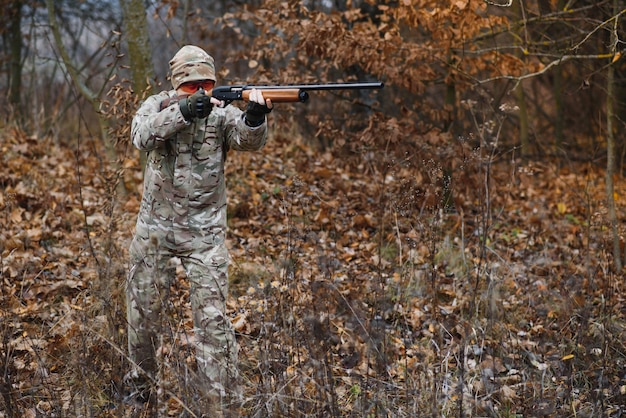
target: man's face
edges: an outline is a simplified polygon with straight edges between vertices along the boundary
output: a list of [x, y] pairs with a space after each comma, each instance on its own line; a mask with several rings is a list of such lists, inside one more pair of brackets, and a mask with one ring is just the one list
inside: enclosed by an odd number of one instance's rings
[[194, 81], [181, 84], [178, 88], [177, 91], [178, 96], [188, 96], [193, 94], [199, 90], [203, 89], [207, 95], [210, 95], [215, 83], [213, 80], [197, 80], [199, 81]]

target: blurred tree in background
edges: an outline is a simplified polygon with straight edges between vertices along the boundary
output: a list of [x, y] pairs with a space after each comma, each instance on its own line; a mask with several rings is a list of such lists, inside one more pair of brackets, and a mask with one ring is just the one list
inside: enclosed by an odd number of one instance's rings
[[[127, 368], [123, 287], [128, 268], [126, 250], [141, 200], [142, 174], [140, 157], [130, 142], [130, 123], [140, 101], [153, 92], [170, 88], [168, 61], [183, 44], [194, 43], [215, 56], [219, 85], [384, 81], [383, 90], [314, 92], [307, 103], [279, 104], [269, 118], [271, 137], [262, 153], [235, 153], [228, 161], [230, 244], [232, 248], [230, 313], [239, 338], [248, 410], [260, 416], [555, 416], [615, 416], [625, 411], [626, 379], [623, 200], [626, 110], [625, 11], [624, 0], [0, 0], [0, 156], [0, 318], [0, 416], [125, 416], [134, 407], [123, 404], [123, 375]], [[188, 335], [193, 335], [186, 282], [179, 268], [167, 301], [158, 395], [161, 416], [200, 415]]]
[[[383, 91], [322, 94], [306, 105], [284, 106], [276, 114], [277, 124], [291, 126], [298, 134], [339, 155], [385, 164], [385, 158], [402, 158], [420, 151], [425, 157], [445, 161], [458, 150], [459, 142], [471, 147], [493, 147], [494, 155], [522, 163], [552, 157], [607, 161], [608, 179], [625, 163], [624, 128], [626, 117], [626, 62], [622, 59], [625, 10], [621, 1], [509, 0], [424, 0], [385, 2], [360, 0], [212, 2], [166, 0], [158, 1], [2, 0], [1, 87], [5, 110], [3, 124], [20, 126], [34, 136], [50, 133], [61, 141], [73, 137], [80, 118], [92, 136], [103, 137], [110, 161], [116, 158], [115, 146], [128, 141], [129, 112], [146, 92], [167, 87], [168, 60], [185, 43], [196, 43], [215, 56], [220, 76], [218, 83], [291, 83], [382, 80], [387, 85]], [[445, 164], [441, 189], [459, 176], [451, 165]], [[610, 137], [611, 161], [606, 160], [607, 141]], [[124, 112], [114, 110], [125, 102]]]
[[[467, 137], [476, 127], [470, 114], [478, 108], [506, 116], [506, 146], [530, 158], [555, 155], [602, 156], [604, 148], [607, 67], [615, 68], [616, 130], [621, 134], [626, 110], [626, 67], [620, 58], [623, 47], [623, 7], [614, 12], [611, 1], [497, 1], [485, 0], [373, 2], [364, 0], [283, 2], [275, 0], [248, 2], [153, 1], [142, 11], [143, 2], [89, 1], [66, 0], [54, 2], [63, 41], [84, 83], [102, 100], [110, 73], [131, 79], [134, 84], [150, 79], [156, 85], [165, 81], [169, 57], [185, 42], [196, 43], [213, 53], [221, 69], [221, 83], [239, 82], [270, 83], [322, 82], [381, 79], [388, 86], [377, 95], [365, 93], [314, 100], [307, 107], [288, 107], [308, 137], [316, 136], [321, 143], [342, 146], [350, 134], [369, 146], [375, 136], [379, 142], [391, 138], [372, 131], [383, 127], [405, 143], [420, 143], [422, 135], [435, 133]], [[70, 92], [65, 68], [51, 40], [48, 22], [42, 1], [4, 0], [2, 10], [2, 77], [0, 87], [9, 112], [5, 112], [5, 123], [24, 121], [28, 130], [57, 129], [72, 120], [67, 111], [79, 99]], [[617, 43], [613, 50], [609, 45], [613, 32]], [[121, 47], [114, 44], [119, 34], [124, 41]], [[30, 104], [21, 103], [28, 95]]]

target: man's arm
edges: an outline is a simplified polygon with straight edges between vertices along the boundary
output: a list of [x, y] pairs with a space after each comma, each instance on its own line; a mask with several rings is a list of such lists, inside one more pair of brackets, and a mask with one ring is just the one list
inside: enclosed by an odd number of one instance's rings
[[257, 90], [253, 90], [250, 94], [250, 100], [245, 112], [242, 113], [239, 109], [232, 106], [226, 106], [226, 121], [225, 138], [228, 148], [240, 151], [255, 151], [263, 148], [267, 140], [267, 120], [266, 115], [272, 110], [273, 106], [271, 100], [264, 98], [262, 93]]
[[[188, 124], [181, 113], [178, 101], [167, 92], [162, 92], [147, 99], [142, 103], [133, 119], [131, 129], [131, 136], [134, 146], [141, 150], [149, 151], [157, 147], [181, 129]], [[167, 106], [162, 108], [164, 102]]]

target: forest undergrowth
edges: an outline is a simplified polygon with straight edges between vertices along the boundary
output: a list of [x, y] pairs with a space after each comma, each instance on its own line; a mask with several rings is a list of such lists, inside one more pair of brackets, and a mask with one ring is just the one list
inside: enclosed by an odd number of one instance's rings
[[[487, 150], [461, 141], [448, 156], [437, 156], [434, 145], [395, 154], [365, 152], [341, 158], [306, 143], [276, 136], [261, 153], [230, 153], [227, 164], [231, 296], [227, 306], [239, 340], [246, 415], [264, 417], [468, 417], [475, 416], [506, 417], [617, 417], [626, 415], [626, 286], [622, 273], [612, 270], [610, 228], [606, 217], [604, 174], [601, 164], [563, 160], [520, 164], [509, 151]], [[89, 140], [59, 144], [48, 138], [27, 137], [18, 130], [6, 128], [1, 132], [0, 211], [1, 274], [0, 309], [0, 417], [203, 416], [194, 401], [192, 332], [188, 288], [179, 265], [165, 312], [166, 331], [159, 352], [158, 413], [122, 403], [123, 377], [129, 368], [125, 347], [124, 281], [127, 269], [127, 254], [141, 195], [141, 171], [138, 155], [125, 158], [121, 178], [106, 162], [100, 145]], [[127, 195], [115, 194], [115, 179], [122, 179]], [[626, 180], [618, 177], [615, 190], [626, 191]], [[622, 224], [624, 195], [617, 199]]]

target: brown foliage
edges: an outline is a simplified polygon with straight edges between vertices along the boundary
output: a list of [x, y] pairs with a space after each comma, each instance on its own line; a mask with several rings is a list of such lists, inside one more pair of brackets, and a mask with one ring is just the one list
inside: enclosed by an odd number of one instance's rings
[[[302, 2], [270, 0], [223, 16], [213, 27], [230, 28], [244, 47], [223, 64], [221, 80], [290, 83], [383, 79], [387, 85], [382, 92], [319, 93], [306, 105], [281, 105], [271, 115], [272, 138], [263, 153], [230, 155], [228, 162], [230, 248], [232, 253], [230, 315], [238, 334], [247, 401], [243, 411], [261, 416], [569, 416], [620, 415], [626, 402], [625, 309], [623, 273], [611, 268], [601, 170], [594, 163], [547, 159], [524, 166], [518, 164], [515, 145], [515, 111], [506, 80], [480, 85], [479, 79], [526, 74], [544, 68], [542, 60], [501, 48], [502, 42], [545, 53], [533, 39], [553, 33], [537, 25], [521, 45], [515, 19], [505, 18], [504, 11], [477, 0], [377, 2], [352, 2], [344, 11], [302, 6]], [[0, 391], [6, 416], [135, 416], [149, 412], [122, 403], [121, 377], [126, 371], [123, 289], [128, 245], [141, 195], [141, 168], [137, 155], [127, 155], [129, 122], [138, 101], [124, 80], [116, 79], [103, 108], [117, 142], [121, 171], [102, 158], [101, 144], [79, 135], [61, 144], [4, 126], [0, 138], [0, 228], [1, 292]], [[159, 407], [162, 415], [198, 414], [187, 373], [195, 367], [189, 339], [193, 337], [186, 281], [178, 268], [165, 315], [171, 333], [163, 337]], [[542, 113], [551, 89], [537, 82], [529, 95], [538, 101], [536, 131], [548, 142], [551, 128]], [[122, 178], [129, 193], [121, 203], [113, 190]], [[544, 12], [538, 8], [528, 8], [527, 28]], [[243, 59], [249, 73], [228, 74]], [[167, 14], [175, 15], [179, 2], [169, 1]], [[580, 68], [563, 73], [574, 81]], [[626, 186], [622, 178], [615, 178], [618, 192]], [[581, 142], [596, 140], [580, 132]]]
[[[443, 169], [436, 161], [388, 160], [386, 172], [364, 161], [352, 165], [277, 132], [261, 154], [232, 154], [228, 164], [230, 245], [232, 254], [230, 314], [239, 335], [242, 368], [249, 398], [244, 410], [274, 417], [326, 410], [328, 415], [392, 414], [407, 417], [426, 410], [449, 415], [507, 410], [530, 416], [543, 411], [616, 411], [624, 401], [623, 356], [624, 334], [624, 285], [609, 268], [598, 170], [587, 164], [558, 171], [548, 164], [516, 169], [487, 159], [461, 144], [448, 158], [465, 179], [450, 185], [456, 211], [445, 212], [441, 183]], [[134, 408], [120, 403], [121, 377], [125, 370], [123, 304], [119, 302], [125, 271], [125, 248], [130, 239], [139, 196], [140, 176], [128, 177], [129, 200], [110, 209], [112, 189], [104, 184], [101, 163], [86, 142], [77, 149], [61, 148], [44, 139], [26, 137], [18, 131], [6, 131], [2, 138], [3, 162], [0, 201], [2, 236], [2, 345], [4, 401], [14, 412], [71, 415], [90, 410], [101, 416], [128, 416]], [[193, 411], [188, 385], [177, 371], [194, 365], [187, 337], [193, 335], [185, 281], [181, 275], [173, 286], [167, 313], [174, 334], [163, 351], [165, 394], [161, 406], [174, 414], [182, 412], [181, 400]], [[129, 171], [140, 173], [136, 157], [125, 163]], [[483, 187], [489, 165], [489, 198]]]

